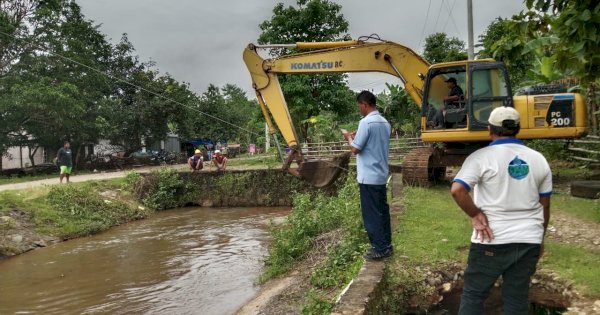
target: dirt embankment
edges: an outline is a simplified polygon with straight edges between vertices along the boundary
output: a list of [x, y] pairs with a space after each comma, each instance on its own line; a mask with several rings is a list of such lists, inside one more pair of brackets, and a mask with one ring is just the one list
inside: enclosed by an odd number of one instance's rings
[[42, 234], [35, 231], [35, 225], [32, 221], [31, 215], [19, 209], [12, 209], [0, 217], [0, 259], [9, 257], [29, 251], [39, 247], [44, 247], [60, 241], [58, 238], [51, 236]]
[[284, 314], [293, 315], [300, 314], [300, 309], [305, 300], [306, 293], [310, 286], [310, 279], [312, 270], [320, 263], [324, 261], [331, 246], [335, 245], [340, 239], [341, 234], [339, 230], [335, 230], [317, 237], [314, 241], [311, 252], [307, 254], [305, 259], [297, 264], [293, 270], [282, 276], [267, 282], [255, 296], [254, 298], [236, 312], [236, 315], [277, 315]]

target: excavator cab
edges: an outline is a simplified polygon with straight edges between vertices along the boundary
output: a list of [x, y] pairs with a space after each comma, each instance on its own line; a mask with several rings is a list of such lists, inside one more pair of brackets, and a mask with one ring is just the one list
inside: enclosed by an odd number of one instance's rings
[[[467, 130], [485, 130], [487, 126], [487, 119], [494, 108], [501, 106], [512, 106], [512, 95], [506, 69], [503, 63], [485, 60], [481, 61], [448, 63], [430, 67], [424, 85], [424, 100], [422, 108], [422, 116], [426, 118], [427, 123], [423, 129], [427, 131], [440, 132]], [[454, 80], [462, 93], [457, 100], [449, 101], [444, 101], [444, 97], [448, 96], [452, 91], [448, 86], [447, 80]]]

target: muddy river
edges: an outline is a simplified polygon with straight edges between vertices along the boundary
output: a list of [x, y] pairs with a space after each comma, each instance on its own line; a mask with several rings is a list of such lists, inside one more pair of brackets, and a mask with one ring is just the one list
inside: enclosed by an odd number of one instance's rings
[[257, 290], [255, 283], [259, 274], [269, 238], [267, 230], [269, 218], [284, 216], [290, 209], [278, 208], [238, 208], [226, 209], [187, 208], [178, 210], [170, 210], [155, 215], [148, 219], [120, 226], [95, 236], [73, 240], [30, 252], [11, 259], [0, 261], [0, 314], [231, 314], [252, 297]]

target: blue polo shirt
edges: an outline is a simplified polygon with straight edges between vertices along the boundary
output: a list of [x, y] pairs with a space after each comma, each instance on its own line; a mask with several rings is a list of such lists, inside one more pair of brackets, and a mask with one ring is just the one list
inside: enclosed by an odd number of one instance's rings
[[373, 111], [360, 120], [358, 129], [355, 137], [351, 145], [355, 148], [361, 151], [357, 156], [357, 180], [359, 184], [378, 185], [382, 185], [386, 184], [389, 170], [388, 169], [389, 139], [390, 139], [391, 127], [387, 120], [377, 111]]

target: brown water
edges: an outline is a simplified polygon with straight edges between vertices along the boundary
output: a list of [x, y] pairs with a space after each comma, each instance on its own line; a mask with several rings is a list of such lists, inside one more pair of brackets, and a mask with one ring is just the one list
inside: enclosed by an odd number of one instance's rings
[[73, 240], [35, 251], [0, 262], [0, 314], [227, 314], [231, 314], [255, 294], [257, 288], [254, 284], [259, 274], [269, 238], [267, 231], [269, 218], [286, 215], [289, 209], [275, 208], [246, 208], [224, 209], [187, 208], [162, 212], [148, 219], [121, 226], [95, 236]]

